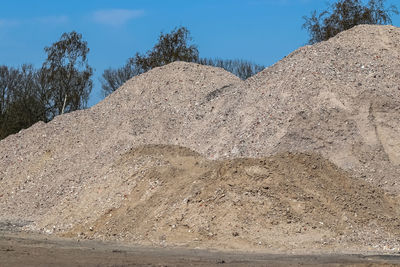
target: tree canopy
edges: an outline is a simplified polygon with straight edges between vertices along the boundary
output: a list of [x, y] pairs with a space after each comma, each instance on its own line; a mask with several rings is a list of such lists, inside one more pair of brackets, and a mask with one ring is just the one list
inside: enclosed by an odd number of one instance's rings
[[176, 61], [197, 62], [199, 53], [196, 45], [190, 43], [192, 40], [189, 30], [185, 27], [179, 27], [181, 28], [176, 28], [169, 33], [165, 34], [161, 32], [157, 42], [152, 49], [148, 51], [144, 54], [136, 53], [134, 57], [128, 59], [127, 63], [123, 66], [117, 69], [110, 68], [105, 70], [101, 79], [103, 95], [106, 96], [117, 89], [126, 81], [134, 76], [138, 75], [156, 67], [159, 67]]
[[20, 69], [4, 66], [0, 66], [0, 139], [17, 132], [22, 129], [30, 126], [40, 120], [47, 121], [46, 112], [46, 106], [38, 86], [37, 80], [38, 76], [38, 71], [34, 69], [32, 65], [23, 65]]
[[133, 58], [130, 58], [125, 65], [119, 68], [115, 69], [109, 68], [104, 71], [100, 80], [102, 87], [102, 93], [105, 97], [110, 94], [116, 90], [121, 86], [127, 81], [127, 80], [144, 72], [141, 68], [138, 68]]
[[90, 78], [92, 74], [92, 70], [88, 64], [87, 59], [87, 54], [89, 50], [85, 41], [82, 41], [82, 36], [75, 32], [63, 34], [58, 42], [49, 47], [44, 48], [47, 54], [47, 58], [40, 69], [36, 69], [31, 65], [23, 65], [19, 68], [0, 66], [0, 139], [30, 126], [39, 121], [49, 121], [59, 114], [83, 108], [85, 107], [92, 87], [92, 82]]
[[225, 69], [227, 71], [232, 73], [237, 76], [243, 80], [244, 80], [256, 74], [261, 71], [265, 68], [263, 65], [258, 65], [246, 60], [234, 59], [235, 60], [227, 59], [217, 59], [201, 58], [203, 59], [199, 59], [198, 63], [204, 65], [208, 65]]
[[51, 101], [52, 111], [54, 116], [63, 113], [85, 108], [92, 88], [92, 84], [91, 77], [93, 72], [88, 63], [87, 56], [89, 49], [86, 41], [82, 41], [82, 35], [73, 31], [71, 32], [62, 34], [60, 40], [45, 48], [47, 54], [47, 58], [41, 69], [43, 82], [47, 85], [51, 95]]
[[116, 69], [109, 68], [104, 71], [100, 80], [102, 85], [102, 92], [105, 97], [117, 89], [126, 81], [135, 76], [143, 73], [153, 68], [158, 67], [177, 61], [193, 62], [205, 65], [209, 65], [223, 68], [243, 79], [250, 77], [262, 70], [264, 66], [254, 64], [248, 61], [242, 60], [229, 60], [217, 59], [199, 58], [199, 52], [196, 45], [190, 43], [192, 40], [189, 29], [182, 27], [173, 29], [170, 33], [165, 34], [161, 32], [157, 42], [152, 49], [143, 54], [136, 53], [134, 57], [128, 59], [125, 65]]
[[176, 61], [195, 62], [198, 60], [199, 53], [196, 45], [188, 43], [192, 40], [190, 33], [188, 29], [184, 27], [179, 27], [181, 28], [176, 28], [170, 33], [165, 34], [163, 33], [160, 34], [158, 41], [155, 46], [144, 55], [136, 54], [133, 60], [136, 64], [137, 68], [145, 72], [153, 68], [169, 64]]
[[380, 24], [380, 25], [392, 23], [391, 16], [393, 14], [398, 14], [397, 6], [391, 5], [386, 9], [384, 4], [385, 0], [370, 0], [365, 4], [360, 0], [338, 0], [327, 8], [328, 9], [318, 14], [316, 11], [313, 11], [310, 17], [304, 16], [305, 23], [303, 24], [303, 28], [307, 29], [310, 36], [309, 43], [313, 44], [318, 42], [327, 40], [341, 32], [349, 29], [357, 25], [364, 24]]

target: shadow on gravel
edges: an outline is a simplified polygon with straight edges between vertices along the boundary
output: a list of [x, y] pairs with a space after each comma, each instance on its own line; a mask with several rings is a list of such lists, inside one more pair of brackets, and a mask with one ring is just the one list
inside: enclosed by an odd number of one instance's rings
[[20, 221], [22, 220], [17, 221], [3, 220], [5, 221], [0, 221], [0, 234], [3, 230], [3, 232], [17, 232], [21, 230], [21, 228], [33, 222], [31, 221]]

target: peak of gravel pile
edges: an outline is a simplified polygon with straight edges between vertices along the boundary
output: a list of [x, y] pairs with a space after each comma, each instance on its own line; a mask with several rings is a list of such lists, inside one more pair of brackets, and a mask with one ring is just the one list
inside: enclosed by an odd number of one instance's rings
[[[46, 124], [40, 123], [0, 141], [0, 220], [17, 221], [30, 229], [62, 233], [76, 229], [77, 225], [89, 225], [102, 220], [111, 211], [124, 207], [129, 194], [137, 190], [139, 199], [153, 198], [137, 186], [154, 168], [155, 164], [163, 165], [164, 161], [143, 157], [130, 161], [124, 160], [131, 150], [139, 146], [150, 144], [178, 145], [194, 150], [209, 159], [224, 159], [245, 157], [258, 158], [272, 157], [290, 152], [319, 154], [345, 170], [353, 177], [360, 177], [394, 193], [399, 192], [400, 160], [400, 31], [397, 27], [362, 25], [340, 34], [328, 41], [298, 49], [279, 62], [244, 82], [222, 69], [192, 63], [176, 62], [150, 71], [128, 81], [114, 93], [92, 108], [63, 115]], [[204, 178], [222, 164], [235, 167], [226, 163], [212, 163]], [[395, 220], [396, 211], [391, 210], [385, 218]], [[377, 222], [384, 231], [392, 232], [385, 223]], [[172, 194], [180, 194], [178, 183], [176, 188], [170, 187]], [[322, 177], [321, 183], [333, 188], [333, 183], [327, 183]], [[180, 172], [174, 166], [169, 172]], [[136, 206], [128, 207], [135, 214]], [[247, 184], [248, 190], [258, 190]], [[102, 236], [108, 236], [103, 228]], [[361, 190], [350, 194], [359, 195]], [[365, 219], [362, 225], [369, 225]]]
[[[217, 140], [200, 151], [209, 155], [254, 157], [286, 151], [313, 152], [319, 153], [341, 167], [353, 173], [389, 190], [399, 191], [398, 177], [400, 172], [400, 29], [392, 26], [360, 25], [325, 42], [300, 48], [279, 62], [246, 81], [240, 89], [243, 94], [227, 95], [211, 105], [222, 107], [222, 112], [209, 112], [209, 117], [205, 119], [203, 128], [209, 130], [211, 136], [223, 137], [224, 141]], [[223, 127], [205, 127], [210, 122]], [[229, 114], [227, 119], [222, 114]]]
[[[0, 193], [2, 201], [0, 203], [0, 217], [8, 217], [23, 218], [30, 221], [43, 216], [52, 208], [65, 202], [74, 201], [82, 190], [103, 182], [107, 183], [119, 179], [125, 179], [123, 173], [113, 173], [112, 162], [134, 146], [150, 143], [171, 143], [183, 140], [190, 145], [190, 133], [195, 129], [187, 123], [198, 120], [195, 108], [209, 94], [217, 88], [229, 87], [241, 80], [237, 77], [221, 69], [182, 62], [177, 62], [151, 71], [132, 79], [105, 100], [92, 108], [59, 116], [47, 124], [40, 122], [30, 128], [0, 141]], [[111, 187], [108, 192], [113, 199], [115, 193]], [[107, 208], [107, 203], [100, 202], [99, 204]]]

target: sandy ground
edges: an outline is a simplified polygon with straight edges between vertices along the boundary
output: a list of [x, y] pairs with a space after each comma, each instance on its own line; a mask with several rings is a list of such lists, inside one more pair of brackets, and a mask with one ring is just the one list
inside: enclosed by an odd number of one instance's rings
[[314, 253], [302, 254], [282, 254], [239, 252], [215, 251], [175, 248], [155, 248], [140, 246], [126, 246], [116, 243], [93, 241], [77, 241], [69, 239], [62, 239], [35, 234], [0, 232], [0, 266], [400, 266], [400, 255], [375, 255], [370, 252], [366, 254], [318, 254]]

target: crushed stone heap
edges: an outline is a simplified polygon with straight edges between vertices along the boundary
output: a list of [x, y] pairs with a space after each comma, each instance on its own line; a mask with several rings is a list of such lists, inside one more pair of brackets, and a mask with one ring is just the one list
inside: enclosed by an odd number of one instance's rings
[[[71, 206], [67, 205], [58, 210], [62, 218], [44, 220], [45, 225], [61, 222], [68, 223], [71, 217], [81, 216], [82, 220], [62, 236], [135, 242], [139, 244], [160, 246], [181, 245], [192, 247], [240, 249], [257, 249], [261, 248], [293, 250], [307, 248], [311, 250], [317, 249], [340, 250], [345, 247], [354, 251], [358, 250], [396, 249], [400, 245], [397, 239], [390, 239], [400, 233], [400, 211], [396, 205], [395, 199], [387, 197], [382, 189], [377, 189], [365, 181], [353, 178], [330, 162], [317, 155], [285, 153], [263, 158], [245, 158], [217, 161], [211, 161], [186, 148], [164, 145], [149, 145], [132, 149], [116, 162], [114, 170], [130, 168], [135, 168], [136, 172], [131, 176], [126, 176], [123, 185], [112, 186], [119, 189], [120, 205], [112, 207], [93, 220], [85, 220], [86, 212], [82, 212], [81, 207], [74, 210], [65, 212]], [[93, 200], [88, 201], [83, 197], [78, 203], [85, 204], [96, 210]], [[134, 185], [130, 192], [124, 185]], [[100, 183], [96, 189], [105, 190]], [[94, 194], [88, 191], [83, 196]]]
[[[131, 161], [124, 160], [131, 151], [144, 145], [161, 144], [185, 147], [199, 153], [199, 161], [216, 160], [233, 160], [237, 158], [260, 158], [277, 157], [289, 152], [298, 155], [318, 154], [346, 171], [343, 175], [355, 183], [366, 181], [379, 193], [379, 201], [397, 202], [379, 190], [384, 189], [396, 195], [400, 192], [400, 79], [400, 29], [392, 26], [360, 25], [327, 41], [300, 48], [277, 63], [245, 81], [221, 69], [192, 63], [176, 62], [133, 78], [104, 100], [92, 108], [59, 116], [47, 124], [40, 123], [0, 141], [0, 221], [17, 222], [29, 229], [65, 234], [74, 232], [79, 225], [90, 225], [103, 220], [106, 213], [124, 206], [127, 198], [147, 199], [146, 190], [137, 188], [139, 181], [155, 168], [154, 164], [165, 164], [145, 157]], [[370, 218], [356, 223], [359, 227], [375, 223], [386, 234], [395, 231], [382, 222]], [[388, 208], [388, 213], [376, 215], [394, 221], [398, 211]], [[247, 242], [256, 242], [247, 234], [237, 232]], [[101, 230], [97, 235], [106, 238], [112, 231]], [[150, 240], [132, 233], [131, 240]], [[349, 217], [345, 211], [339, 209], [337, 216]], [[213, 168], [221, 168], [220, 163], [206, 163]], [[84, 236], [97, 236], [80, 229]], [[257, 190], [248, 184], [248, 191]], [[179, 172], [179, 168], [172, 168], [171, 172]], [[172, 189], [178, 195], [181, 188]], [[217, 243], [224, 240], [216, 235]], [[305, 222], [300, 220], [298, 225], [303, 227]], [[371, 214], [378, 214], [376, 210], [370, 210]], [[314, 225], [314, 221], [307, 221], [308, 225]], [[361, 194], [361, 190], [350, 194]], [[339, 235], [339, 230], [331, 232]], [[166, 223], [167, 219], [158, 219]]]

